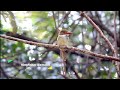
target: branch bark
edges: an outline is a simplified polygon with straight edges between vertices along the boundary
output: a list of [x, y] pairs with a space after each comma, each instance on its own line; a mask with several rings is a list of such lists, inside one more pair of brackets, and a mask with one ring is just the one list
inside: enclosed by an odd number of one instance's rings
[[0, 76], [3, 74], [8, 80], [9, 78], [9, 77], [1, 66], [0, 67]]
[[36, 46], [48, 48], [53, 49], [57, 49], [62, 48], [68, 51], [75, 52], [79, 53], [79, 52], [93, 56], [105, 59], [111, 60], [112, 62], [112, 60], [120, 62], [120, 59], [118, 58], [117, 58], [110, 56], [103, 55], [101, 54], [97, 54], [93, 52], [86, 50], [82, 50], [78, 48], [74, 47], [64, 47], [66, 46], [61, 47], [57, 45], [49, 44], [40, 43], [29, 41], [16, 38], [4, 35], [0, 35], [0, 38], [4, 38], [7, 39], [21, 42], [32, 45], [36, 45]]
[[[107, 32], [109, 36], [110, 35], [114, 40], [114, 35], [109, 28], [107, 28], [104, 24], [100, 22], [96, 19], [93, 17], [89, 15], [89, 16], [92, 20], [92, 21], [98, 25], [102, 30], [103, 28], [102, 32], [103, 30]], [[116, 40], [117, 38], [117, 43], [118, 47], [120, 47], [120, 43], [119, 36], [115, 36], [117, 37]]]
[[[115, 46], [116, 51], [115, 56], [115, 57], [119, 57], [116, 55], [118, 55], [117, 50], [117, 36], [116, 38], [117, 34], [116, 27], [116, 22], [117, 12], [115, 10], [114, 17], [114, 30], [115, 28], [114, 34]], [[116, 67], [116, 71], [117, 71], [119, 78], [120, 76], [120, 63], [118, 62], [114, 62]]]
[[[15, 34], [14, 34], [11, 32], [7, 32], [6, 35], [9, 36], [17, 38], [24, 40], [36, 42], [41, 43], [43, 43], [38, 40], [27, 37], [25, 35], [21, 35], [17, 33]], [[59, 54], [59, 49], [54, 50], [49, 48], [47, 48], [47, 52], [52, 51], [53, 51], [57, 54]], [[78, 56], [85, 57], [85, 55], [83, 54], [78, 53], [74, 52], [71, 52], [71, 54], [80, 55]], [[94, 57], [90, 56], [89, 57], [90, 59], [94, 59]], [[76, 44], [75, 47], [77, 46]], [[50, 42], [49, 43], [50, 45]], [[45, 59], [45, 58], [44, 57], [44, 59]]]
[[14, 14], [10, 11], [8, 11], [8, 12], [10, 16], [10, 19], [9, 17], [11, 25], [13, 29], [13, 32], [14, 34], [17, 33], [17, 24], [16, 23]]
[[115, 54], [116, 52], [109, 40], [105, 37], [102, 31], [92, 20], [92, 19], [83, 12], [81, 12], [81, 16], [84, 16], [93, 26], [99, 33], [101, 36], [107, 43], [110, 47], [113, 53]]

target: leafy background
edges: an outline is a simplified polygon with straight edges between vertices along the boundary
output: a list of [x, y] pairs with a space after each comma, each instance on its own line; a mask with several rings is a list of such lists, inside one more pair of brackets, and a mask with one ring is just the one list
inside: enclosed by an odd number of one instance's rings
[[[93, 52], [98, 53], [105, 55], [113, 55], [113, 54], [110, 48], [93, 27], [86, 19], [80, 16], [80, 12], [76, 11], [54, 11], [54, 15], [52, 11], [9, 11], [11, 12], [5, 11], [1, 11], [0, 34], [5, 34], [9, 32], [16, 33], [20, 35], [25, 36], [33, 40], [35, 40], [39, 42], [46, 43], [54, 44], [56, 40], [57, 36], [57, 32], [56, 27], [58, 28], [59, 24], [61, 28], [65, 28], [73, 33], [74, 34], [70, 36], [70, 39], [74, 46], [84, 50], [89, 50]], [[0, 37], [0, 42], [1, 50], [0, 55], [1, 69], [0, 74], [1, 72], [1, 79], [13, 78], [36, 79], [64, 79], [64, 77], [60, 74], [61, 68], [61, 61], [58, 50], [50, 50], [43, 47], [39, 47], [32, 45], [25, 44], [20, 42], [12, 41], [5, 39], [1, 39]], [[78, 54], [69, 52], [67, 57], [76, 71], [77, 71], [80, 78], [87, 79], [108, 79], [112, 78], [113, 79], [117, 78], [117, 74], [116, 72], [115, 65], [110, 61], [106, 60], [102, 60], [102, 62], [100, 58], [93, 57], [92, 59], [89, 55], [82, 54], [82, 53]], [[120, 26], [118, 14], [117, 10], [116, 12], [116, 20], [114, 16], [115, 11], [88, 11], [86, 12], [101, 29], [104, 34], [109, 40], [116, 49], [118, 54], [117, 55], [118, 58], [120, 58], [120, 42], [119, 38], [120, 34]], [[48, 70], [47, 67], [24, 67], [19, 65], [22, 63], [40, 63], [51, 64], [53, 68], [52, 70]], [[69, 66], [67, 69], [68, 77], [72, 79], [77, 79], [77, 78], [74, 73]], [[115, 29], [114, 25], [114, 21], [115, 19], [116, 21], [116, 30], [117, 42], [117, 46], [115, 46], [116, 40], [115, 42], [114, 35]], [[7, 63], [7, 60], [13, 60], [13, 62], [11, 63]], [[64, 17], [64, 16], [68, 14], [68, 16]], [[63, 23], [60, 25], [61, 21]]]

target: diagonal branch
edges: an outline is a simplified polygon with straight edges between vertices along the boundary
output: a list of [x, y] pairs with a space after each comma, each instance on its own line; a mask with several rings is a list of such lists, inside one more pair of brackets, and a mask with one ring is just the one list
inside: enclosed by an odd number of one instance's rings
[[92, 19], [83, 12], [81, 12], [81, 15], [85, 17], [93, 26], [99, 33], [101, 36], [107, 43], [111, 49], [113, 53], [117, 53], [116, 52], [109, 40], [106, 38], [102, 31], [92, 20]]
[[115, 46], [116, 51], [115, 56], [116, 58], [117, 56], [117, 37], [116, 24], [116, 20], [117, 14], [116, 16], [116, 12], [115, 10], [114, 17], [114, 31], [115, 29], [114, 34]]
[[[63, 23], [67, 18], [70, 13], [70, 11], [64, 15], [61, 20], [56, 29], [58, 29], [60, 26], [61, 28], [61, 26]], [[54, 32], [49, 41], [49, 42], [53, 43], [56, 39], [58, 37], [54, 37], [56, 38], [51, 42], [52, 38], [56, 35], [56, 31], [54, 31]]]
[[61, 21], [58, 26], [59, 28], [67, 18], [71, 11], [70, 11], [64, 15]]
[[55, 15], [54, 11], [52, 11], [54, 21], [56, 30], [57, 30], [57, 27]]
[[29, 41], [37, 42], [41, 43], [43, 43], [38, 40], [28, 37], [24, 36], [26, 35], [16, 33], [15, 35], [13, 32], [6, 32], [6, 35], [9, 36], [21, 39]]
[[[92, 17], [89, 15], [89, 16], [93, 21], [95, 23], [102, 29], [103, 29], [102, 32], [103, 30], [107, 32], [107, 34], [111, 36], [113, 39], [114, 37], [114, 33], [112, 33], [110, 29], [106, 27], [103, 23], [98, 21], [97, 19]], [[117, 44], [120, 48], [120, 44], [119, 35], [115, 36], [117, 37]]]
[[[117, 55], [117, 36], [116, 38], [117, 34], [116, 27], [116, 22], [117, 12], [115, 10], [114, 17], [114, 30], [115, 28], [114, 34], [115, 46], [116, 51], [115, 56], [115, 57], [119, 57]], [[117, 71], [119, 78], [120, 76], [120, 63], [118, 62], [114, 62], [116, 67], [116, 71]]]
[[[80, 75], [79, 77], [78, 73], [73, 66], [71, 68], [71, 70], [76, 74], [74, 75], [78, 78], [76, 79], [80, 79]], [[68, 60], [66, 58], [66, 64], [69, 66], [74, 65], [72, 64], [74, 63], [72, 63]]]
[[[9, 77], [1, 66], [0, 67], [0, 77], [3, 77], [1, 75], [3, 74], [8, 80], [9, 78]], [[1, 63], [0, 62], [0, 64], [1, 64]]]
[[108, 56], [100, 54], [97, 54], [93, 52], [86, 50], [82, 50], [78, 48], [74, 47], [67, 47], [65, 46], [61, 47], [57, 45], [49, 44], [40, 43], [29, 41], [16, 38], [15, 38], [8, 36], [4, 35], [0, 35], [1, 38], [3, 38], [7, 39], [21, 42], [32, 45], [36, 45], [36, 46], [48, 48], [53, 49], [57, 49], [62, 48], [69, 51], [74, 52], [80, 53], [79, 52], [93, 56], [105, 59], [111, 60], [112, 62], [112, 60], [120, 62], [120, 59], [119, 58], [111, 57], [113, 56]]
[[13, 29], [13, 31], [14, 35], [17, 31], [17, 24], [16, 23], [14, 14], [10, 11], [8, 11], [8, 12], [10, 16], [10, 19], [9, 17], [11, 25]]
[[[109, 34], [114, 40], [114, 33], [112, 33], [110, 29], [106, 27], [103, 23], [99, 21], [95, 18], [89, 15], [89, 16], [92, 20], [92, 21], [98, 25], [102, 30], [103, 32], [103, 30], [107, 32], [108, 36]], [[118, 38], [116, 38], [117, 40], [117, 44], [119, 48], [120, 46], [120, 44], [119, 35], [115, 36]]]

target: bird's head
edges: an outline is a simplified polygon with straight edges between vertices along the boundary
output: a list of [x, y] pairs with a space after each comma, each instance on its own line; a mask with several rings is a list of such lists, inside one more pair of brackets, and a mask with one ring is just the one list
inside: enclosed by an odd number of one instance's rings
[[60, 36], [61, 35], [71, 35], [72, 33], [72, 32], [65, 30], [67, 29], [61, 29], [63, 30], [58, 30]]

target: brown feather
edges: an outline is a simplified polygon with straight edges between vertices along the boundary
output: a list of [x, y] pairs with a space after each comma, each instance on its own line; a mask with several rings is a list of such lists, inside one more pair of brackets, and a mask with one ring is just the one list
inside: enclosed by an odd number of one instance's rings
[[66, 52], [62, 49], [60, 49], [60, 56], [63, 61], [64, 67], [63, 65], [64, 76], [66, 73]]

